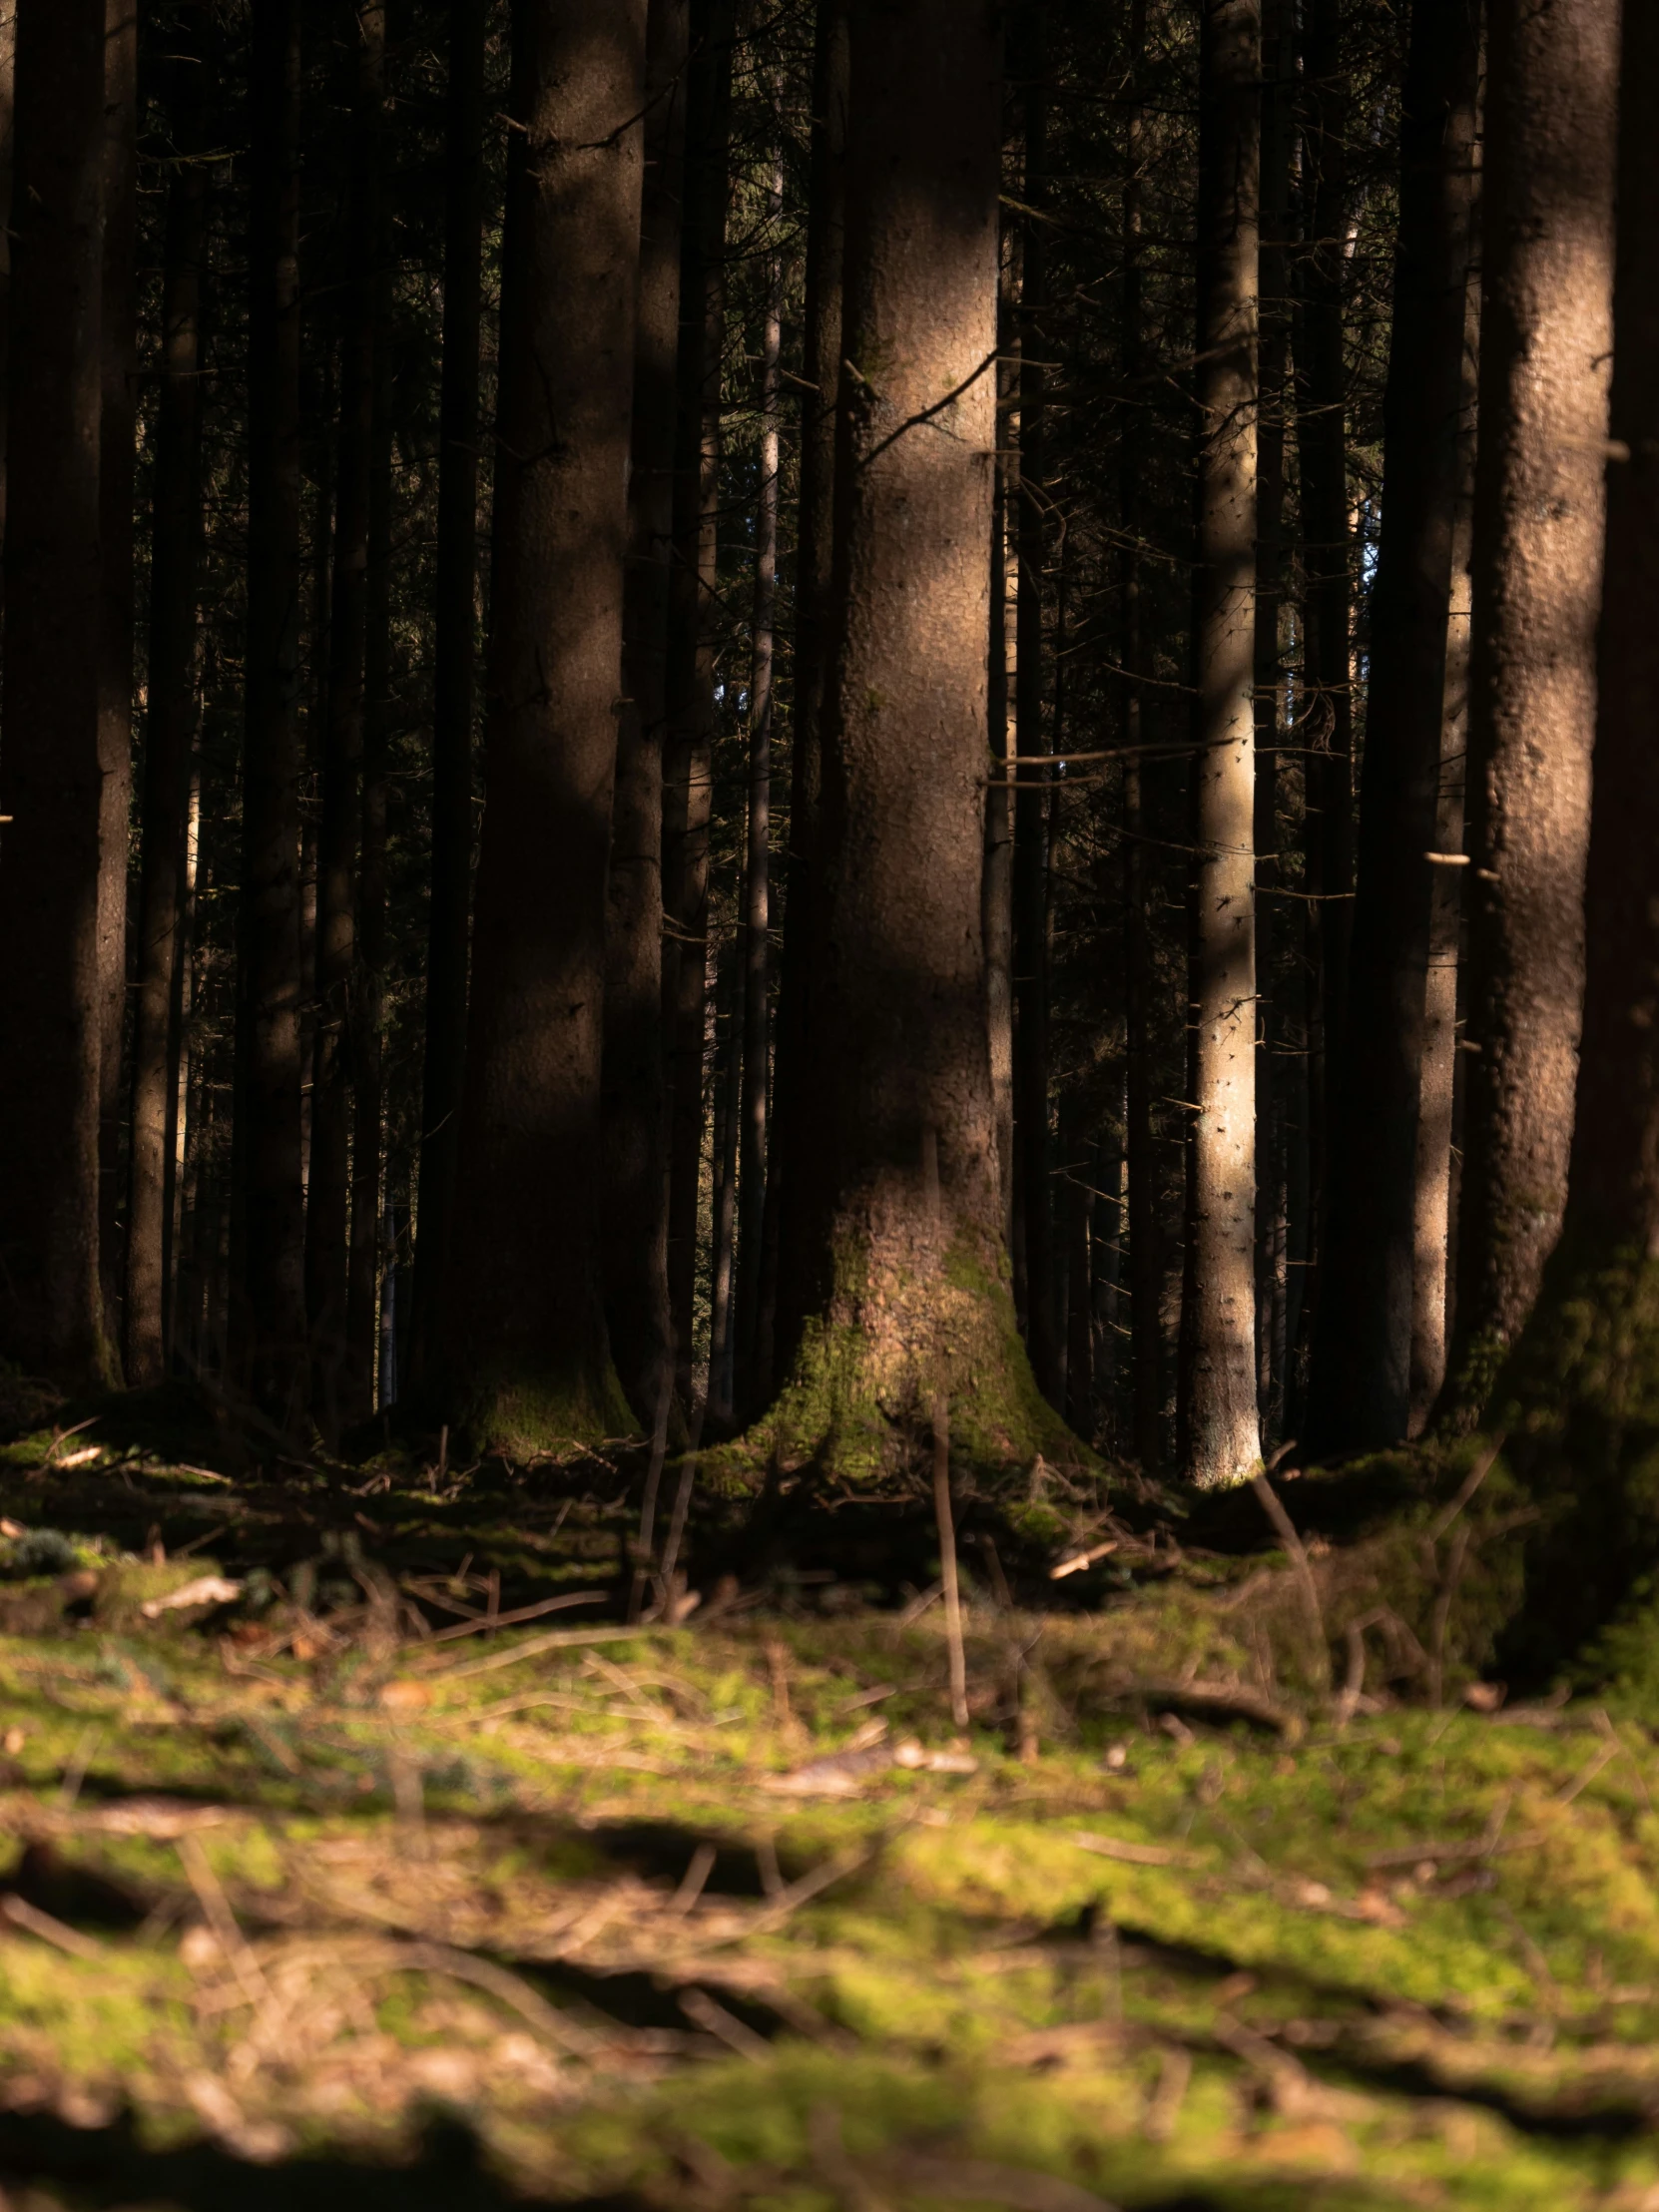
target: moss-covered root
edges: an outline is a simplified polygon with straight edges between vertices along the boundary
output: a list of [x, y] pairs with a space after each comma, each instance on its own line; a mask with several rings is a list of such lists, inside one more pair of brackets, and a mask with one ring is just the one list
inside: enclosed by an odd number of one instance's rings
[[778, 1398], [743, 1439], [713, 1457], [715, 1470], [751, 1482], [772, 1465], [791, 1470], [811, 1463], [837, 1478], [868, 1487], [914, 1468], [920, 1446], [931, 1437], [939, 1394], [947, 1400], [951, 1464], [1001, 1490], [1040, 1491], [1042, 1466], [1093, 1470], [1096, 1458], [1041, 1395], [1019, 1334], [1006, 1277], [963, 1238], [924, 1276], [847, 1266], [827, 1312], [810, 1321]]
[[614, 1366], [607, 1362], [603, 1371], [520, 1373], [497, 1369], [480, 1376], [455, 1404], [457, 1434], [464, 1447], [477, 1454], [498, 1453], [519, 1464], [638, 1436], [640, 1427], [628, 1403]]
[[[1485, 1425], [1506, 1433], [1508, 1463], [1542, 1511], [1527, 1562], [1527, 1655], [1541, 1665], [1559, 1665], [1634, 1604], [1645, 1610], [1659, 1563], [1659, 1262], [1638, 1251], [1590, 1252], [1563, 1248], [1552, 1264], [1535, 1314], [1494, 1388]], [[1659, 1621], [1646, 1633], [1659, 1643]], [[1651, 1669], [1659, 1684], [1659, 1656]]]

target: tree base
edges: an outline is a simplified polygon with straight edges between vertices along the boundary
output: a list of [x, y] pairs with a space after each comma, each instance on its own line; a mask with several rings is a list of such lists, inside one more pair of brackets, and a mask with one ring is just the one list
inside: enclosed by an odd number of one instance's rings
[[476, 1380], [455, 1404], [454, 1421], [458, 1443], [470, 1452], [500, 1454], [518, 1465], [622, 1440], [636, 1442], [641, 1431], [613, 1367], [607, 1366], [602, 1375], [488, 1376]]

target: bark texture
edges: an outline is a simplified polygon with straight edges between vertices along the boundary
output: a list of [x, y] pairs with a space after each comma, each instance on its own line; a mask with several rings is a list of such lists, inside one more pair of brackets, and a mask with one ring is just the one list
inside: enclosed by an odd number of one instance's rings
[[1197, 751], [1193, 771], [1193, 828], [1197, 850], [1190, 1020], [1196, 1081], [1190, 1151], [1187, 1347], [1183, 1414], [1188, 1474], [1206, 1484], [1243, 1479], [1261, 1458], [1255, 1359], [1255, 1251], [1256, 975], [1254, 941], [1255, 619], [1261, 32], [1258, 0], [1206, 0], [1201, 57], [1198, 340]]
[[826, 723], [809, 1043], [818, 1080], [800, 1165], [811, 1295], [785, 1335], [795, 1354], [783, 1396], [756, 1434], [787, 1459], [814, 1456], [859, 1475], [911, 1454], [939, 1394], [947, 1395], [956, 1453], [1005, 1463], [1065, 1435], [1038, 1397], [1011, 1320], [984, 1020], [980, 920], [986, 709], [986, 558], [994, 470], [1000, 40], [985, 0], [855, 0], [849, 10], [850, 100], [842, 405], [837, 453], [836, 572], [838, 640]]
[[201, 531], [200, 374], [207, 166], [199, 161], [203, 15], [199, 7], [181, 15], [180, 52], [169, 81], [171, 141], [176, 163], [168, 179], [162, 305], [162, 357], [155, 437], [147, 704], [134, 1013], [132, 1119], [124, 1313], [127, 1381], [136, 1387], [162, 1381], [168, 1347], [170, 1135], [179, 1036], [174, 1021], [176, 983], [183, 951], [181, 932], [190, 756], [196, 720], [196, 639]]
[[649, 1427], [672, 1381], [667, 1265], [666, 1055], [663, 1028], [663, 753], [667, 722], [667, 640], [672, 540], [685, 111], [684, 76], [689, 46], [689, 0], [652, 0], [648, 25], [649, 104], [640, 255], [621, 708], [609, 891], [607, 996], [605, 1013], [606, 1309], [619, 1377], [639, 1419]]
[[445, 126], [445, 238], [434, 631], [433, 820], [419, 1179], [419, 1234], [415, 1258], [413, 1337], [416, 1374], [426, 1367], [449, 1242], [464, 1058], [472, 859], [478, 507], [479, 339], [482, 242], [485, 0], [458, 0], [451, 13], [448, 92]]
[[1454, 1426], [1477, 1418], [1498, 1366], [1523, 1326], [1562, 1220], [1571, 1139], [1584, 973], [1583, 893], [1596, 704], [1596, 635], [1603, 574], [1607, 412], [1611, 370], [1619, 0], [1560, 0], [1547, 10], [1507, 3], [1494, 8], [1489, 31], [1480, 380], [1470, 717], [1469, 847], [1473, 863], [1468, 1037], [1471, 1045], [1460, 1212], [1456, 1327], [1443, 1412]]
[[104, 0], [56, 0], [21, 10], [17, 36], [17, 95], [12, 247], [8, 496], [0, 810], [7, 817], [0, 879], [0, 921], [10, 965], [0, 1057], [0, 1352], [27, 1370], [86, 1383], [109, 1380], [110, 1357], [99, 1268], [99, 1132], [104, 1004], [99, 905], [102, 764], [99, 747], [100, 593], [100, 336], [103, 266]]
[[1346, 1045], [1331, 1129], [1329, 1220], [1306, 1438], [1309, 1448], [1382, 1448], [1405, 1438], [1409, 1421], [1418, 1121], [1442, 726], [1459, 472], [1465, 301], [1472, 254], [1473, 164], [1479, 29], [1478, 0], [1418, 0], [1412, 12], [1401, 127], [1401, 178], [1389, 363], [1385, 396], [1382, 539], [1370, 610], [1371, 664]]
[[443, 1316], [452, 1401], [476, 1439], [526, 1454], [625, 1428], [629, 1414], [611, 1363], [601, 1295], [601, 1051], [607, 871], [616, 759], [646, 67], [646, 0], [536, 0], [522, 25], [513, 104], [528, 150], [515, 178], [519, 235], [507, 276], [524, 287], [506, 309], [485, 819], [480, 855], [457, 1209]]

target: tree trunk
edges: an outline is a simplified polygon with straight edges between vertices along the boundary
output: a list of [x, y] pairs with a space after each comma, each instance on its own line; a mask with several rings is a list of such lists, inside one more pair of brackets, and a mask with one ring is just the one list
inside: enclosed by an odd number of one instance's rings
[[[722, 1426], [732, 1423], [734, 1407], [734, 1333], [737, 1202], [741, 1123], [743, 977], [735, 942], [718, 963], [716, 994], [717, 1035], [711, 1192], [710, 1331], [707, 1400], [709, 1412]], [[724, 1040], [719, 1034], [720, 1001], [727, 1007]]]
[[[743, 925], [744, 1022], [737, 1340], [739, 1346], [737, 1403], [743, 1411], [755, 1406], [754, 1380], [762, 1328], [761, 1303], [771, 1060], [771, 805], [780, 488], [780, 402], [784, 266], [776, 244], [770, 261], [761, 367], [759, 472], [753, 605], [747, 834]], [[780, 155], [773, 171], [768, 212], [774, 226], [782, 221], [783, 173]]]
[[0, 921], [10, 965], [0, 1069], [0, 1352], [27, 1370], [86, 1383], [108, 1380], [111, 1366], [99, 1269], [99, 1130], [104, 999], [100, 933], [100, 655], [88, 645], [100, 637], [100, 333], [103, 269], [104, 0], [57, 0], [24, 8], [19, 21], [12, 244], [9, 471], [3, 664], [5, 745], [0, 751], [0, 813], [9, 818], [0, 872]]
[[[1445, 1378], [1451, 1273], [1449, 1242], [1454, 1210], [1452, 1169], [1457, 1085], [1457, 1015], [1463, 928], [1463, 867], [1435, 865], [1431, 891], [1415, 1172], [1410, 1434], [1420, 1433], [1431, 1414]], [[1471, 560], [1476, 446], [1476, 398], [1480, 285], [1477, 272], [1471, 269], [1465, 297], [1456, 497], [1434, 847], [1446, 860], [1463, 853], [1472, 602]]]
[[1332, 1115], [1327, 1239], [1306, 1437], [1308, 1448], [1383, 1448], [1404, 1438], [1409, 1422], [1418, 1114], [1436, 819], [1459, 456], [1465, 301], [1472, 250], [1473, 158], [1479, 39], [1478, 0], [1418, 0], [1412, 11], [1401, 126], [1401, 178], [1389, 363], [1383, 417], [1382, 530], [1370, 611], [1371, 667], [1350, 983], [1349, 1028]]
[[99, 914], [100, 1015], [100, 1263], [108, 1339], [113, 1348], [122, 1342], [121, 1297], [124, 1281], [121, 1250], [123, 1063], [127, 990], [128, 876], [133, 778], [134, 630], [135, 619], [134, 514], [138, 289], [138, 180], [139, 0], [107, 0], [105, 29], [104, 266], [102, 316], [102, 415], [100, 463], [100, 554], [102, 589], [99, 712], [101, 803]]
[[[1144, 735], [1141, 678], [1144, 648], [1140, 547], [1142, 520], [1141, 459], [1135, 438], [1122, 437], [1119, 499], [1124, 540], [1120, 573], [1122, 637], [1121, 726], [1126, 755], [1123, 777], [1123, 892], [1125, 916], [1126, 1113], [1127, 1213], [1129, 1248], [1128, 1280], [1131, 1340], [1131, 1450], [1146, 1474], [1155, 1473], [1163, 1457], [1163, 1258], [1152, 1100], [1152, 1022], [1156, 991], [1143, 815], [1142, 769], [1137, 753]], [[1136, 395], [1146, 390], [1140, 245], [1143, 222], [1140, 170], [1145, 136], [1138, 85], [1145, 58], [1147, 0], [1131, 0], [1129, 109], [1123, 198], [1124, 258], [1122, 309], [1124, 383]]]
[[1455, 1427], [1478, 1418], [1500, 1364], [1523, 1326], [1560, 1226], [1566, 1188], [1584, 974], [1583, 894], [1596, 698], [1595, 636], [1602, 591], [1608, 391], [1611, 371], [1618, 0], [1576, 0], [1543, 16], [1509, 2], [1494, 8], [1489, 36], [1478, 461], [1474, 540], [1469, 802], [1472, 886], [1468, 1097], [1460, 1206], [1456, 1328], [1442, 1414]]
[[342, 326], [326, 723], [322, 764], [315, 957], [316, 1020], [305, 1262], [313, 1411], [327, 1443], [337, 1443], [346, 1392], [351, 1049], [354, 1025], [355, 931], [364, 722], [364, 665], [377, 336], [384, 306], [379, 280], [379, 152], [385, 43], [384, 0], [356, 0], [356, 51], [352, 63], [345, 303]]
[[0, 543], [3, 539], [6, 510], [6, 428], [9, 409], [9, 362], [12, 324], [11, 281], [13, 255], [11, 236], [15, 141], [15, 84], [18, 0], [0, 0]]
[[392, 444], [385, 342], [378, 347], [370, 484], [365, 609], [361, 814], [357, 900], [355, 1000], [352, 1009], [353, 1122], [345, 1361], [341, 1397], [343, 1419], [361, 1422], [374, 1412], [381, 1246], [381, 1200], [384, 1105], [383, 1029], [386, 961], [386, 861], [392, 534]]
[[808, 1305], [790, 1335], [798, 1349], [780, 1401], [756, 1432], [788, 1463], [814, 1455], [855, 1477], [908, 1463], [943, 1397], [957, 1456], [993, 1466], [1076, 1448], [1039, 1396], [1012, 1324], [984, 1018], [980, 911], [986, 724], [986, 602], [995, 433], [1000, 42], [987, 0], [853, 0], [849, 12], [850, 84], [843, 388], [836, 477], [837, 648], [826, 721], [809, 1050], [816, 1081], [799, 1164]]
[[618, 720], [618, 762], [609, 886], [608, 962], [605, 1016], [606, 1310], [618, 1373], [637, 1419], [651, 1429], [672, 1377], [667, 1267], [667, 1185], [663, 1008], [663, 753], [667, 718], [666, 665], [672, 536], [685, 115], [684, 77], [689, 41], [689, 0], [651, 0], [648, 27], [648, 99], [630, 478], [629, 545], [624, 614], [623, 704]]
[[135, 1387], [159, 1382], [167, 1370], [169, 1138], [179, 1043], [173, 1002], [182, 961], [181, 929], [190, 758], [196, 722], [198, 579], [202, 529], [200, 425], [202, 285], [208, 168], [200, 161], [204, 14], [198, 7], [182, 15], [169, 87], [173, 165], [168, 183], [162, 305], [162, 364], [156, 421], [142, 837], [133, 1051], [132, 1127], [125, 1286], [126, 1376]]
[[1201, 65], [1198, 337], [1197, 751], [1193, 771], [1196, 900], [1191, 1004], [1196, 1109], [1189, 1151], [1188, 1359], [1183, 1376], [1187, 1472], [1202, 1484], [1243, 1479], [1261, 1458], [1255, 1354], [1255, 1219], [1254, 692], [1257, 453], [1260, 11], [1258, 0], [1205, 0]]
[[1311, 1203], [1301, 1314], [1303, 1344], [1311, 1343], [1318, 1311], [1327, 1201], [1329, 1116], [1340, 1068], [1353, 883], [1353, 705], [1350, 662], [1352, 620], [1347, 443], [1347, 379], [1344, 330], [1347, 278], [1349, 91], [1341, 44], [1347, 0], [1306, 0], [1304, 15], [1303, 199], [1307, 229], [1300, 266], [1300, 314], [1296, 356], [1301, 532], [1305, 624], [1303, 737], [1305, 806], [1304, 845], [1305, 941], [1310, 968], [1306, 1082]]
[[[1055, 1306], [1056, 1278], [1049, 1100], [1048, 846], [1049, 771], [1026, 765], [1016, 775], [1013, 855], [1014, 1134], [1016, 1169], [1020, 1181], [1026, 1331], [1032, 1369], [1051, 1405], [1064, 1402], [1060, 1374], [1064, 1352]], [[1018, 565], [1014, 691], [1019, 756], [1029, 763], [1050, 750], [1044, 722], [1043, 580], [1047, 543], [1044, 484], [1047, 233], [1038, 215], [1028, 219], [1023, 232], [1020, 330], [1018, 495], [1014, 534]], [[1029, 12], [1025, 104], [1025, 200], [1036, 207], [1047, 189], [1047, 55], [1042, 0]]]
[[296, 1430], [305, 1406], [304, 1229], [300, 1145], [298, 795], [299, 400], [298, 160], [300, 89], [298, 0], [255, 0], [252, 74], [253, 202], [250, 221], [248, 633], [243, 791], [243, 866], [239, 948], [237, 1145], [241, 1175], [232, 1271], [234, 1366], [260, 1411], [285, 1436]]
[[[836, 400], [841, 372], [841, 312], [847, 82], [845, 0], [819, 0], [816, 26], [805, 288], [804, 381], [800, 434], [789, 849], [775, 1070], [770, 1186], [778, 1194], [780, 1257], [774, 1306], [798, 1304], [785, 1277], [797, 1250], [788, 1171], [802, 1095], [813, 1079], [803, 1060], [811, 966], [808, 956], [822, 778], [821, 743], [832, 601], [832, 511]], [[770, 1391], [769, 1378], [758, 1381], [762, 1392]]]
[[456, 1215], [443, 1322], [452, 1399], [476, 1439], [522, 1456], [627, 1428], [630, 1416], [611, 1362], [603, 1310], [601, 1063], [607, 870], [616, 762], [643, 144], [646, 0], [531, 0], [516, 61], [513, 113], [526, 135], [528, 157], [517, 172], [519, 243], [507, 276], [525, 288], [506, 310], [497, 495], [502, 511], [494, 591], [487, 805], [480, 857]]
[[674, 554], [671, 578], [663, 872], [668, 956], [664, 964], [665, 1025], [669, 1036], [671, 1105], [668, 1258], [677, 1390], [686, 1405], [693, 1398], [692, 1350], [703, 1146], [707, 992], [708, 872], [715, 690], [714, 618], [718, 581], [725, 289], [725, 238], [728, 203], [734, 0], [694, 0], [689, 72], [675, 461]]
[[[981, 917], [984, 951], [986, 1009], [996, 1151], [1004, 1217], [1004, 1235], [1012, 1248], [1015, 1177], [1013, 1039], [1013, 943], [1014, 770], [1008, 762], [1020, 750], [1009, 712], [1009, 643], [1010, 577], [1007, 557], [1009, 471], [1006, 453], [999, 451], [994, 473], [989, 572], [988, 724], [992, 762], [986, 797], [986, 828]], [[1008, 356], [1018, 349], [1010, 330], [1008, 257], [1004, 249], [999, 289], [999, 341], [1003, 352], [997, 367], [997, 428], [1000, 448], [1016, 384], [1017, 369]]]
[[445, 229], [434, 635], [433, 814], [419, 1180], [419, 1229], [414, 1272], [413, 1358], [417, 1374], [424, 1373], [437, 1329], [437, 1307], [450, 1237], [465, 1040], [473, 827], [473, 740], [476, 632], [480, 305], [483, 202], [484, 47], [487, 0], [458, 0], [452, 10], [445, 136]]
[[[1588, 704], [1578, 651], [1596, 566], [1589, 549], [1590, 510], [1602, 478], [1597, 394], [1605, 369], [1604, 249], [1615, 92], [1623, 113], [1617, 167], [1617, 272], [1599, 691], [1585, 901], [1585, 995], [1565, 1217], [1535, 1311], [1491, 1413], [1513, 1427], [1512, 1460], [1547, 1504], [1528, 1574], [1528, 1621], [1545, 1667], [1607, 1621], [1652, 1571], [1652, 1473], [1659, 1347], [1659, 909], [1654, 897], [1654, 854], [1659, 845], [1659, 757], [1652, 740], [1659, 699], [1659, 452], [1653, 444], [1652, 395], [1659, 378], [1659, 155], [1652, 124], [1659, 101], [1659, 15], [1626, 0], [1620, 58], [1614, 0], [1580, 0], [1545, 57], [1516, 21], [1493, 18], [1482, 338], [1482, 444], [1476, 529], [1476, 609], [1492, 619], [1492, 503], [1511, 531], [1552, 493], [1565, 509], [1526, 574], [1561, 590], [1564, 630], [1552, 633], [1567, 662], [1536, 738], [1575, 790], [1578, 723]], [[1514, 371], [1515, 337], [1546, 304], [1576, 372], [1547, 446], [1539, 441], [1536, 389]], [[1513, 660], [1496, 649], [1515, 637], [1505, 608], [1490, 647], [1476, 630], [1475, 718], [1491, 732]], [[1494, 235], [1520, 202], [1559, 255], [1523, 272]], [[1512, 809], [1488, 809], [1486, 847], [1501, 874], [1503, 898], [1518, 855]], [[1523, 506], [1509, 478], [1523, 454], [1553, 475]], [[1507, 392], [1512, 405], [1495, 424], [1489, 406]], [[1553, 1002], [1541, 997], [1537, 1010], [1561, 1028]], [[1481, 1087], [1488, 1114], [1494, 1086], [1483, 1069]], [[1577, 247], [1567, 254], [1567, 210]], [[1510, 834], [1492, 837], [1492, 815]], [[1638, 1615], [1645, 1636], [1651, 1596]]]

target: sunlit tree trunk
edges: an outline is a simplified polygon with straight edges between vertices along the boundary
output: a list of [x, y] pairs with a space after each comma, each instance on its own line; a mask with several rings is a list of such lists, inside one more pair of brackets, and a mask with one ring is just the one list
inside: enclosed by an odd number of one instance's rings
[[519, 239], [507, 276], [524, 287], [505, 312], [509, 348], [503, 360], [485, 820], [480, 851], [456, 1217], [442, 1318], [451, 1403], [476, 1438], [524, 1455], [626, 1428], [630, 1415], [611, 1362], [603, 1312], [601, 1074], [607, 871], [616, 762], [646, 70], [646, 0], [531, 0], [515, 59], [513, 110], [528, 152], [515, 177]]
[[1256, 976], [1254, 942], [1255, 566], [1256, 560], [1259, 193], [1261, 44], [1259, 0], [1206, 0], [1201, 61], [1198, 335], [1197, 742], [1192, 777], [1196, 867], [1190, 1007], [1195, 1087], [1190, 1145], [1183, 1420], [1187, 1472], [1197, 1482], [1224, 1482], [1246, 1476], [1261, 1457], [1255, 1356], [1255, 1240]]
[[104, 997], [100, 936], [100, 570], [101, 302], [103, 279], [104, 0], [58, 0], [23, 8], [18, 22], [12, 252], [3, 702], [5, 742], [0, 751], [0, 919], [9, 965], [0, 1040], [0, 1350], [24, 1369], [87, 1383], [108, 1379], [111, 1363], [99, 1266], [99, 1133]]
[[1459, 1218], [1456, 1321], [1441, 1413], [1455, 1426], [1477, 1418], [1499, 1365], [1524, 1324], [1561, 1223], [1572, 1134], [1584, 957], [1583, 891], [1596, 705], [1596, 631], [1602, 593], [1608, 391], [1611, 374], [1618, 0], [1568, 0], [1548, 12], [1497, 0], [1488, 33], [1480, 352], [1480, 428], [1474, 532], [1468, 848], [1472, 859], [1467, 1095]]

